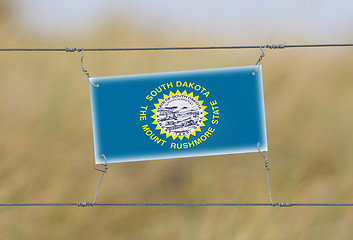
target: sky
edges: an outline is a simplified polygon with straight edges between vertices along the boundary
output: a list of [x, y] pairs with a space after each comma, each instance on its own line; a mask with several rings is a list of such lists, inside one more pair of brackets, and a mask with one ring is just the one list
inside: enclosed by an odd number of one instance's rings
[[12, 0], [19, 26], [31, 31], [43, 34], [78, 34], [100, 26], [110, 19], [117, 19], [121, 16], [131, 19], [135, 25], [143, 29], [158, 28], [170, 38], [176, 38], [180, 33], [187, 32], [198, 34], [213, 34], [227, 39], [234, 42], [241, 42], [251, 39], [255, 42], [261, 42], [262, 36], [283, 42], [289, 42], [293, 39], [305, 39], [314, 43], [333, 42], [352, 42], [353, 18], [353, 0], [298, 0], [294, 1], [278, 0], [259, 1], [255, 0], [241, 1], [235, 0], [231, 1], [223, 0], [180, 0], [176, 1], [154, 0], [119, 0], [115, 1], [109, 0], [87, 0], [83, 1], [73, 0]]

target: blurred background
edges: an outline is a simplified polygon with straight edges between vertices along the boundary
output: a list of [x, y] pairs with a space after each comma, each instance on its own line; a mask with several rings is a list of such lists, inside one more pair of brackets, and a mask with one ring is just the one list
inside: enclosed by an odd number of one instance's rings
[[[294, 1], [185, 1], [136, 1], [0, 0], [0, 48], [63, 48], [67, 47], [90, 48], [131, 47], [206, 46], [231, 45], [353, 43], [353, 16], [351, 12], [353, 2], [348, 0]], [[95, 170], [90, 105], [89, 86], [80, 68], [80, 53], [50, 52], [0, 52], [0, 182], [0, 203], [92, 201], [101, 174]], [[262, 64], [268, 137], [272, 196], [275, 202], [317, 202], [342, 203], [353, 202], [353, 164], [351, 150], [353, 143], [353, 47], [336, 48], [268, 50]], [[67, 207], [0, 207], [0, 239], [350, 239], [353, 234], [353, 216], [351, 208], [319, 207], [272, 208], [268, 207], [99, 207], [89, 208]], [[268, 202], [266, 177], [263, 158], [257, 153], [248, 154], [111, 164], [100, 189], [97, 202]], [[255, 65], [261, 50], [218, 50], [143, 52], [86, 52], [84, 63], [92, 77], [216, 68]]]

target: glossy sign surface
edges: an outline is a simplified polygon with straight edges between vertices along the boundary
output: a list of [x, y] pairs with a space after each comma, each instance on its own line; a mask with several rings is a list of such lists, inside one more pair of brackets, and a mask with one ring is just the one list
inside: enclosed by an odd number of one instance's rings
[[267, 151], [267, 143], [262, 76], [261, 68], [254, 76], [257, 66], [164, 73], [123, 76], [95, 78], [90, 79], [93, 84], [99, 84], [99, 87], [90, 86], [95, 155], [96, 164], [104, 163], [101, 153], [105, 155], [109, 163], [116, 162], [138, 161], [213, 155], [242, 153], [258, 151], [256, 143], [261, 142], [260, 150]]

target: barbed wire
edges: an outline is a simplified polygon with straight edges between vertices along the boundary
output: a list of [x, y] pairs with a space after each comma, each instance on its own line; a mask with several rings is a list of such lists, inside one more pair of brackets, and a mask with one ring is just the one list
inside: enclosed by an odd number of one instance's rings
[[331, 47], [353, 47], [353, 43], [345, 43], [341, 44], [333, 43], [328, 44], [281, 44], [259, 45], [254, 45], [232, 46], [206, 46], [184, 47], [147, 47], [125, 48], [72, 48], [68, 47], [64, 48], [0, 48], [0, 51], [7, 52], [17, 51], [18, 52], [33, 52], [37, 51], [46, 52], [70, 52], [93, 51], [161, 51], [184, 50], [212, 50], [243, 49], [257, 49], [261, 48], [272, 49], [298, 48], [308, 48]]

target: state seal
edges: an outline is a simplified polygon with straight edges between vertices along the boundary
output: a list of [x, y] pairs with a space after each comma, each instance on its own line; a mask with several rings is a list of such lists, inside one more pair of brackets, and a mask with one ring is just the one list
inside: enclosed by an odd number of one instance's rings
[[166, 134], [167, 138], [171, 137], [174, 139], [179, 138], [181, 141], [184, 137], [189, 138], [191, 135], [196, 136], [196, 131], [201, 131], [201, 127], [205, 126], [204, 121], [208, 120], [205, 116], [209, 113], [205, 112], [206, 106], [203, 106], [203, 101], [198, 101], [199, 97], [197, 96], [194, 97], [192, 92], [188, 94], [185, 90], [182, 94], [177, 90], [176, 94], [172, 92], [168, 95], [164, 95], [164, 99], [159, 99], [159, 103], [154, 105], [157, 107], [151, 111], [156, 114], [150, 117], [156, 120], [152, 123], [157, 125], [156, 129], [161, 131], [160, 134]]
[[204, 114], [201, 104], [197, 100], [190, 96], [181, 94], [177, 94], [168, 97], [161, 102], [158, 107], [156, 111], [156, 120], [158, 125], [162, 130], [171, 135], [176, 136], [183, 136], [188, 135], [196, 131], [200, 126], [202, 122]]

